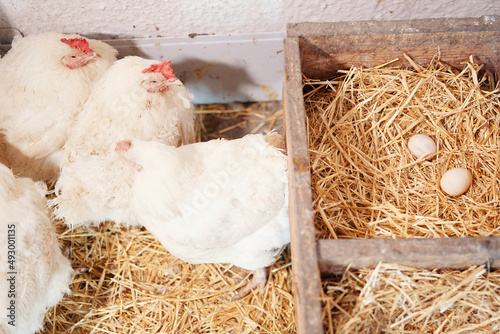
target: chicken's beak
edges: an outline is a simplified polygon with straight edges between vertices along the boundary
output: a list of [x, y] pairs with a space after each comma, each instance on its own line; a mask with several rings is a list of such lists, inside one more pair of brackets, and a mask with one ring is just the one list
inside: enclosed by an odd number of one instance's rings
[[182, 82], [179, 80], [175, 78], [176, 79], [170, 79], [166, 81], [162, 84], [162, 86], [159, 91], [163, 92], [168, 91], [169, 87], [172, 86], [183, 86]]
[[169, 83], [168, 82], [168, 86], [182, 86], [183, 84], [179, 79], [175, 79], [173, 82]]

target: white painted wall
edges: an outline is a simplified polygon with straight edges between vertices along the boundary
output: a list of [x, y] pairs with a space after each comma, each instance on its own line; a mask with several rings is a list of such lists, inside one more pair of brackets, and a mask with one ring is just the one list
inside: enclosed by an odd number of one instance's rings
[[285, 4], [285, 22], [319, 22], [323, 21], [328, 22], [356, 21], [367, 20], [401, 20], [431, 18], [478, 17], [485, 15], [500, 15], [500, 0], [284, 0]]
[[[73, 0], [69, 1], [55, 0], [0, 0], [0, 27], [14, 27], [27, 34], [50, 30], [56, 30], [64, 32], [77, 32], [90, 37], [95, 36], [114, 38], [186, 37], [190, 34], [226, 35], [284, 31], [283, 0], [119, 0]], [[3, 43], [13, 31], [3, 28], [0, 34]]]
[[8, 42], [17, 29], [27, 34], [50, 30], [57, 30], [65, 32], [78, 32], [84, 35], [119, 39], [162, 37], [187, 37], [192, 34], [224, 35], [285, 32], [286, 22], [320, 21], [389, 20], [444, 17], [475, 17], [500, 14], [500, 0], [494, 0], [183, 0], [74, 0], [70, 1], [54, 0], [0, 0], [0, 41], [4, 43]]
[[177, 0], [74, 0], [70, 1], [54, 0], [0, 0], [0, 52], [7, 49], [13, 36], [20, 33], [30, 34], [53, 30], [64, 32], [76, 32], [89, 37], [104, 39], [118, 47], [121, 55], [135, 54], [156, 59], [171, 59], [175, 73], [181, 77], [195, 96], [195, 103], [207, 103], [280, 99], [283, 73], [282, 39], [286, 33], [286, 23], [299, 22], [378, 20], [392, 20], [445, 17], [477, 17], [485, 15], [500, 15], [500, 0]]

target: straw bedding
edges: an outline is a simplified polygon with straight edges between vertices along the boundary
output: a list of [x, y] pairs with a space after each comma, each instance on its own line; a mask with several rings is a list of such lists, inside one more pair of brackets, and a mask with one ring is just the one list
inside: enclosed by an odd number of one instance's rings
[[347, 271], [340, 277], [324, 281], [323, 316], [326, 333], [392, 333], [405, 334], [430, 333], [434, 334], [443, 333], [451, 334], [468, 333], [495, 333], [500, 331], [500, 271], [488, 272], [484, 267], [472, 267], [464, 271], [435, 271], [419, 270], [391, 264], [381, 264], [372, 270]]
[[[391, 68], [389, 64], [370, 69], [356, 68], [341, 72], [341, 76], [328, 81], [304, 79], [308, 135], [311, 165], [313, 200], [318, 238], [388, 238], [497, 236], [500, 224], [499, 179], [500, 163], [500, 117], [499, 92], [495, 87], [491, 76], [471, 59], [464, 60], [463, 69], [453, 69], [439, 61], [438, 54], [427, 67], [420, 67], [405, 55], [412, 68], [406, 69]], [[500, 331], [500, 271], [491, 272], [485, 267], [472, 267], [466, 270], [423, 270], [384, 263], [371, 270], [346, 270], [343, 275], [323, 279], [323, 321], [326, 333], [491, 333]], [[454, 167], [466, 167], [473, 175], [473, 184], [465, 194], [457, 197], [447, 196], [439, 187], [440, 175]], [[429, 159], [415, 159], [407, 148], [408, 137], [417, 133], [427, 134], [437, 142], [438, 152]]]
[[[291, 280], [290, 256], [287, 249], [276, 264], [270, 268], [266, 289], [262, 295], [257, 291], [238, 301], [231, 300], [239, 289], [248, 283], [247, 273], [238, 268], [223, 264], [190, 265], [170, 255], [152, 235], [143, 228], [128, 228], [109, 223], [100, 226], [70, 230], [61, 222], [55, 221], [61, 242], [68, 252], [75, 272], [71, 286], [72, 294], [46, 313], [44, 333], [112, 333], [116, 334], [135, 333], [295, 333], [295, 329]], [[280, 103], [255, 103], [257, 104], [206, 105], [197, 107], [199, 125], [198, 140], [207, 140], [213, 137], [237, 137], [249, 132], [265, 131], [271, 127], [282, 133], [281, 108]]]
[[[480, 66], [469, 60], [462, 71], [455, 71], [435, 59], [427, 68], [414, 64], [414, 69], [406, 70], [384, 67], [371, 69], [353, 68], [335, 81], [319, 82], [306, 80], [306, 98], [313, 196], [319, 238], [367, 238], [454, 237], [499, 235], [500, 219], [500, 159], [498, 147], [500, 147], [500, 115], [499, 90], [493, 90], [491, 77], [479, 75]], [[442, 192], [439, 186], [440, 177], [445, 171], [455, 167], [464, 167], [473, 174], [473, 185], [463, 196], [451, 197]], [[407, 142], [410, 136], [418, 133], [427, 134], [436, 142], [439, 152], [429, 160], [415, 159], [407, 148]]]

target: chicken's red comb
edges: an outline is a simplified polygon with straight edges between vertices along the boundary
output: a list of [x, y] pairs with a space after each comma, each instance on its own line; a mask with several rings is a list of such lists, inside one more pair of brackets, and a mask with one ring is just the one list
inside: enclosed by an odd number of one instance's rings
[[67, 44], [73, 48], [75, 48], [85, 53], [86, 54], [93, 54], [94, 52], [93, 50], [89, 48], [89, 45], [87, 40], [83, 38], [74, 38], [70, 39], [62, 38], [60, 41], [63, 43]]
[[157, 64], [153, 64], [149, 67], [143, 70], [142, 73], [153, 72], [161, 72], [163, 76], [167, 79], [176, 79], [176, 78], [173, 72], [173, 69], [170, 68], [171, 64], [171, 61], [162, 61], [161, 63]]
[[128, 141], [124, 140], [116, 142], [115, 151], [128, 151], [130, 149], [131, 145], [132, 144]]

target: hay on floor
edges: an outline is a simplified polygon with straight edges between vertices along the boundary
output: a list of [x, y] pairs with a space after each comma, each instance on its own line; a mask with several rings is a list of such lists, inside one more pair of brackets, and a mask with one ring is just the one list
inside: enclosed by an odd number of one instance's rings
[[[72, 295], [66, 297], [56, 306], [46, 313], [44, 332], [48, 334], [130, 333], [249, 333], [295, 333], [294, 310], [291, 281], [291, 261], [288, 248], [281, 257], [268, 271], [268, 283], [262, 295], [256, 290], [241, 300], [233, 301], [232, 297], [248, 282], [248, 274], [238, 268], [223, 264], [190, 265], [170, 255], [145, 228], [128, 228], [109, 223], [102, 224], [98, 227], [78, 228], [70, 231], [61, 221], [54, 221], [58, 229], [60, 242], [68, 249], [72, 265], [75, 270], [71, 285]], [[265, 103], [198, 106], [198, 140], [205, 140], [221, 136], [237, 138], [239, 134], [263, 131], [272, 128], [282, 131], [280, 103]]]
[[323, 321], [326, 333], [358, 334], [379, 333], [431, 333], [435, 334], [442, 333], [452, 334], [467, 333], [494, 333], [500, 331], [500, 271], [488, 272], [484, 267], [472, 267], [463, 271], [454, 270], [442, 271], [419, 270], [392, 264], [379, 264], [375, 269], [354, 271], [346, 270], [342, 276], [323, 281], [324, 294], [322, 298], [323, 306]]

